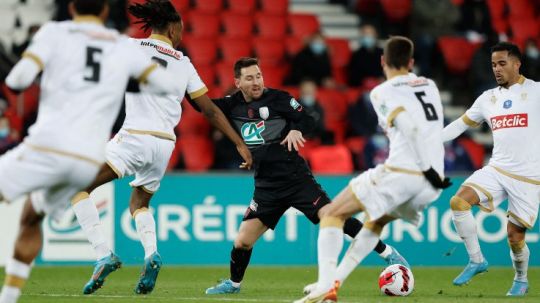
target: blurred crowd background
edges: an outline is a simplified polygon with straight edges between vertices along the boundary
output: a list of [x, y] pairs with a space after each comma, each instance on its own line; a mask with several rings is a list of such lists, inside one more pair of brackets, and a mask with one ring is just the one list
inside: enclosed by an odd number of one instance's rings
[[[241, 56], [259, 57], [266, 86], [286, 90], [300, 101], [317, 122], [317, 128], [301, 152], [316, 173], [348, 173], [369, 168], [385, 160], [388, 150], [387, 140], [377, 125], [375, 114], [369, 100], [369, 90], [384, 80], [380, 64], [383, 41], [390, 35], [404, 35], [412, 39], [416, 44], [414, 72], [434, 79], [439, 86], [445, 107], [445, 124], [457, 119], [483, 91], [496, 85], [491, 69], [490, 46], [499, 41], [510, 41], [519, 45], [523, 53], [522, 75], [538, 81], [540, 70], [540, 0], [171, 0], [184, 20], [183, 42], [179, 48], [190, 58], [209, 89], [210, 97], [221, 97], [234, 91], [232, 65]], [[195, 112], [187, 102], [183, 102], [183, 117], [176, 130], [178, 137], [176, 148], [169, 165], [170, 170], [197, 172], [212, 170], [236, 170], [241, 160], [232, 144]], [[68, 0], [0, 0], [0, 83], [4, 81], [6, 75], [19, 58], [40, 26], [48, 20], [69, 20]], [[36, 83], [19, 95], [14, 95], [1, 83], [0, 90], [0, 154], [19, 144], [36, 118], [40, 86]], [[479, 168], [490, 155], [493, 140], [486, 125], [465, 134], [446, 146], [446, 170], [464, 173]], [[107, 25], [138, 39], [147, 36], [126, 12], [128, 4], [145, 1], [110, 0], [111, 12]], [[121, 112], [113, 133], [122, 125], [123, 116]]]

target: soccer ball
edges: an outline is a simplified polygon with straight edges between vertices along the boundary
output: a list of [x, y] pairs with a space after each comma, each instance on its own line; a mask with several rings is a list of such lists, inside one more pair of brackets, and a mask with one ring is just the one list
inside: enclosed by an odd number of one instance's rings
[[412, 293], [414, 286], [414, 278], [411, 270], [403, 265], [399, 264], [395, 264], [389, 266], [383, 270], [379, 277], [379, 287], [381, 292], [386, 295], [391, 296], [406, 296]]

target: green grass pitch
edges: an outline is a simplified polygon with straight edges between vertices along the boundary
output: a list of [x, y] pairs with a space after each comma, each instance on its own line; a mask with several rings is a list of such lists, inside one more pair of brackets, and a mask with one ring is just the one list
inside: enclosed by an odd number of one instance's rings
[[[268, 267], [254, 266], [248, 269], [241, 292], [234, 295], [208, 296], [203, 291], [221, 278], [228, 276], [228, 267], [164, 267], [161, 271], [156, 289], [151, 295], [144, 296], [134, 295], [133, 289], [138, 278], [139, 267], [125, 267], [109, 276], [103, 288], [93, 295], [87, 296], [82, 295], [82, 287], [90, 276], [92, 270], [91, 266], [79, 267], [61, 266], [49, 267], [43, 266], [34, 268], [21, 298], [20, 303], [63, 302], [103, 303], [108, 302], [156, 302], [160, 303], [175, 302], [252, 302], [256, 303], [269, 302], [290, 302], [302, 296], [301, 290], [305, 284], [312, 282], [316, 279], [317, 271], [316, 267]], [[416, 282], [414, 293], [407, 298], [386, 297], [380, 294], [378, 287], [378, 276], [382, 268], [360, 266], [351, 276], [339, 293], [339, 302], [347, 303], [360, 302], [519, 302], [540, 302], [540, 268], [529, 268], [529, 282], [532, 288], [526, 298], [508, 298], [504, 296], [510, 286], [513, 276], [513, 269], [506, 267], [491, 267], [489, 272], [475, 277], [469, 286], [455, 287], [450, 283], [462, 268], [450, 267], [412, 267]], [[1, 270], [0, 278], [3, 282], [4, 271]]]

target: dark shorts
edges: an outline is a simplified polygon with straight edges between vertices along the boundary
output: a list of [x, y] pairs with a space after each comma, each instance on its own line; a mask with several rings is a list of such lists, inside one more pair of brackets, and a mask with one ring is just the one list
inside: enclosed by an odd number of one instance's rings
[[331, 201], [326, 193], [312, 176], [307, 176], [293, 184], [273, 188], [269, 187], [262, 188], [256, 186], [253, 198], [244, 215], [243, 221], [258, 217], [269, 229], [274, 229], [282, 215], [291, 207], [293, 207], [302, 212], [309, 220], [315, 224], [319, 223], [318, 211]]

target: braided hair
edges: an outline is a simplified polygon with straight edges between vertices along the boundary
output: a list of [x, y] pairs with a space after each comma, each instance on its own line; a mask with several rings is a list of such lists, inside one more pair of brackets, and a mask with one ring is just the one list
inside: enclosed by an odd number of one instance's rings
[[145, 31], [149, 29], [154, 29], [160, 31], [165, 30], [170, 23], [180, 22], [182, 19], [174, 7], [169, 0], [149, 0], [143, 4], [135, 4], [128, 7], [128, 11], [134, 16], [140, 19], [134, 23], [138, 24], [142, 24], [142, 29]]

